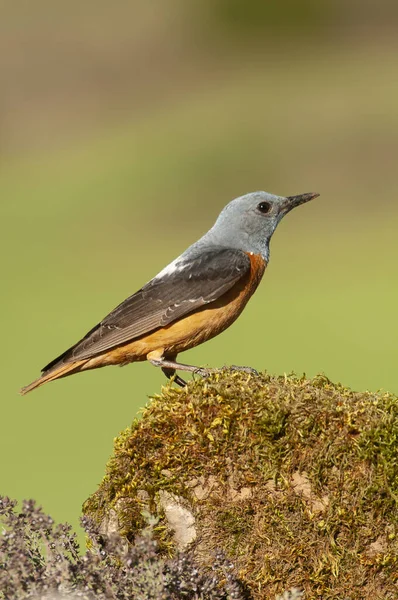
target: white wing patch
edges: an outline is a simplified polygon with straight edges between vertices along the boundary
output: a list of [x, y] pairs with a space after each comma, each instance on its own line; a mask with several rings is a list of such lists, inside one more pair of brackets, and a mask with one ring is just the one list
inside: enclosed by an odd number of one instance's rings
[[160, 279], [166, 276], [169, 276], [178, 272], [180, 272], [186, 268], [186, 262], [185, 264], [182, 260], [181, 262], [181, 256], [179, 256], [170, 263], [155, 276], [152, 281]]

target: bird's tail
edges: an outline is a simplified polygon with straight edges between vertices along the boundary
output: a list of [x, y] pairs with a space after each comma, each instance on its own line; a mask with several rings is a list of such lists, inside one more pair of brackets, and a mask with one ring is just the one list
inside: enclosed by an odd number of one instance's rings
[[77, 372], [81, 371], [83, 366], [87, 363], [89, 359], [86, 359], [78, 361], [65, 363], [48, 371], [44, 371], [40, 377], [28, 385], [24, 387], [20, 390], [20, 394], [23, 395], [33, 390], [50, 381], [70, 375]]

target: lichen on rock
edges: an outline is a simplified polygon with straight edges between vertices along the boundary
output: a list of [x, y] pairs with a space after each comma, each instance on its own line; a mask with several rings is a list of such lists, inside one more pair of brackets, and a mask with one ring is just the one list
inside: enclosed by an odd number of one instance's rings
[[[148, 404], [141, 419], [136, 421], [115, 440], [115, 449], [100, 487], [85, 503], [84, 511], [100, 524], [117, 523], [121, 534], [131, 541], [145, 525], [144, 512], [149, 511], [160, 519], [155, 531], [162, 549], [169, 554], [189, 544], [202, 564], [211, 565], [215, 552], [221, 549], [233, 563], [255, 598], [274, 597], [290, 587], [304, 588], [306, 597], [367, 599], [395, 597], [398, 580], [398, 399], [387, 393], [356, 393], [321, 376], [311, 379], [293, 376], [276, 377], [225, 371], [191, 383], [184, 390], [168, 386]], [[173, 502], [176, 508], [172, 517], [166, 513]]]

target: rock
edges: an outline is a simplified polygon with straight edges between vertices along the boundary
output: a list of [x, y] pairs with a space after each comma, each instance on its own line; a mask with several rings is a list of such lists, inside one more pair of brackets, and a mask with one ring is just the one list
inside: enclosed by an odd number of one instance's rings
[[196, 539], [195, 519], [191, 511], [184, 507], [184, 500], [181, 498], [164, 490], [160, 490], [158, 496], [160, 510], [164, 513], [168, 526], [172, 533], [174, 541], [178, 550], [183, 550]]
[[109, 462], [106, 475], [98, 490], [85, 504], [84, 512], [100, 523], [103, 531], [118, 529], [130, 542], [145, 526], [145, 515], [148, 511], [159, 519], [156, 530], [160, 548], [169, 553], [190, 546], [200, 564], [211, 566], [220, 550], [230, 559], [256, 599], [272, 598], [290, 588], [304, 589], [305, 598], [349, 598], [353, 600], [395, 598], [398, 579], [398, 434], [398, 400], [390, 394], [355, 393], [320, 376], [313, 379], [224, 372], [192, 383], [182, 390], [169, 386], [151, 400], [142, 417], [116, 439], [114, 455]]

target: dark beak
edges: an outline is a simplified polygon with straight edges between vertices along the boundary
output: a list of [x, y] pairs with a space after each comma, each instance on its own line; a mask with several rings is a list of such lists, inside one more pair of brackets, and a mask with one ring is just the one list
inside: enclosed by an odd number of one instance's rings
[[300, 195], [287, 197], [283, 204], [283, 208], [287, 213], [294, 208], [311, 200], [319, 196], [319, 193], [307, 193]]

